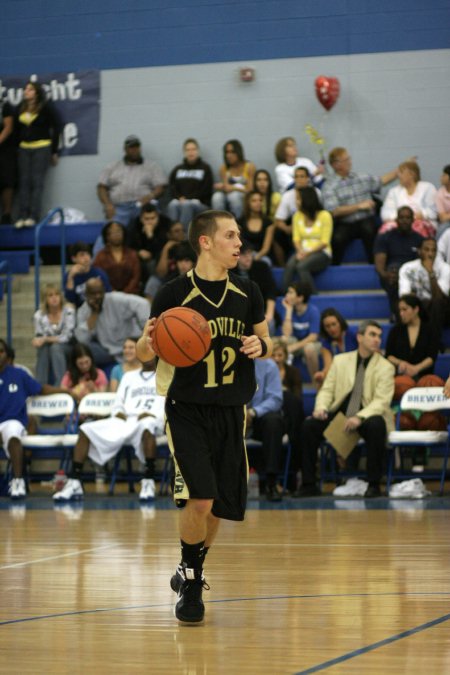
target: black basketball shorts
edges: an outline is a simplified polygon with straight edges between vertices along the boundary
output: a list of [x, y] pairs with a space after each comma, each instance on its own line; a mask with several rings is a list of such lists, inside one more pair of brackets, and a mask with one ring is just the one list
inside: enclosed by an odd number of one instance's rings
[[237, 521], [244, 520], [247, 495], [247, 486], [248, 466], [244, 438], [244, 406], [225, 406], [194, 404], [170, 400], [168, 397], [165, 408], [167, 421], [166, 430], [170, 449], [174, 458], [175, 470], [174, 499], [180, 507], [189, 499], [213, 499], [212, 513], [217, 517]]

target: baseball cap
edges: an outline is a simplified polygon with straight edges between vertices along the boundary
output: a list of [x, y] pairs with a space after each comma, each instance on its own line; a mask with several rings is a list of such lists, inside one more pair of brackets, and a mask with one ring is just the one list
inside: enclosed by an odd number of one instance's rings
[[135, 135], [131, 135], [127, 136], [123, 144], [127, 147], [129, 147], [141, 145], [141, 142], [139, 138]]

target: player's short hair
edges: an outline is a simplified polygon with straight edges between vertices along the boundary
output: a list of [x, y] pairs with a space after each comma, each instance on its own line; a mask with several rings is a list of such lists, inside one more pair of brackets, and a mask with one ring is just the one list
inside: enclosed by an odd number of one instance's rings
[[211, 237], [213, 237], [218, 228], [217, 219], [222, 218], [230, 219], [234, 220], [234, 215], [227, 211], [217, 210], [207, 210], [195, 216], [189, 225], [188, 234], [188, 240], [192, 248], [198, 256], [200, 253], [199, 237], [205, 235]]

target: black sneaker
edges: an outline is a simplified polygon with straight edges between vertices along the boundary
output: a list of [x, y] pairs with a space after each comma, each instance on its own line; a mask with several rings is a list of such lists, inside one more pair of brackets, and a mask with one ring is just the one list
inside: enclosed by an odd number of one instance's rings
[[209, 590], [209, 586], [206, 582], [201, 570], [197, 570], [180, 565], [171, 581], [171, 586], [174, 591], [174, 587], [178, 586], [178, 601], [175, 608], [175, 616], [179, 621], [191, 623], [197, 623], [203, 621], [205, 608], [202, 599], [202, 589]]
[[266, 486], [266, 488], [265, 492], [267, 501], [274, 502], [281, 502], [282, 500], [282, 493], [279, 492], [276, 485], [271, 485], [273, 486]]

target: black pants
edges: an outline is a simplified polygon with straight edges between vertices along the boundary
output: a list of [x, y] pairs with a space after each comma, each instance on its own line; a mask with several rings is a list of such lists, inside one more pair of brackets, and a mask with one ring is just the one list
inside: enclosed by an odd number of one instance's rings
[[[379, 483], [383, 474], [386, 451], [386, 438], [387, 434], [385, 421], [382, 416], [377, 415], [367, 418], [358, 429], [358, 432], [365, 441], [367, 450], [367, 479], [369, 483]], [[302, 463], [303, 483], [309, 485], [316, 483], [317, 450], [323, 438], [323, 432], [329, 423], [331, 418], [323, 421], [310, 417], [304, 421], [302, 428]], [[347, 464], [352, 464], [352, 454], [359, 452], [355, 449], [347, 460]]]
[[361, 239], [365, 249], [367, 259], [369, 263], [373, 263], [373, 250], [376, 231], [376, 224], [374, 216], [369, 216], [354, 222], [346, 222], [340, 218], [334, 219], [332, 242], [333, 260], [333, 264], [337, 265], [341, 264], [347, 244], [352, 240], [357, 239]]
[[[251, 449], [250, 453], [251, 459], [256, 461], [254, 465], [260, 472], [275, 476], [279, 474], [281, 463], [282, 445], [282, 441], [284, 430], [284, 421], [281, 412], [270, 412], [254, 419], [250, 436], [253, 439], [262, 441], [262, 448], [257, 450]], [[258, 452], [258, 456], [254, 455]]]

